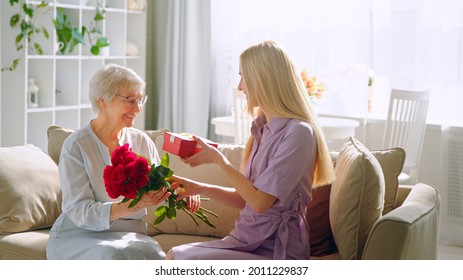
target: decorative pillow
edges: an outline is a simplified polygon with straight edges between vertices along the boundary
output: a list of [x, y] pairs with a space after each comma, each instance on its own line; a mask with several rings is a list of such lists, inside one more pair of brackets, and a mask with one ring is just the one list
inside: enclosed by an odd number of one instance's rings
[[379, 162], [383, 172], [385, 181], [385, 188], [384, 207], [382, 215], [384, 215], [395, 209], [396, 202], [398, 193], [399, 182], [398, 181], [398, 177], [402, 171], [405, 159], [406, 154], [404, 149], [400, 148], [389, 148], [391, 149], [377, 150], [372, 150], [371, 152]]
[[385, 185], [383, 172], [378, 161], [367, 148], [356, 139], [351, 136], [341, 148], [335, 169], [336, 179], [331, 188], [329, 212], [331, 227], [336, 244], [340, 255], [342, 259], [360, 259], [362, 255], [364, 246], [370, 230], [377, 219], [381, 217], [384, 204]]
[[47, 131], [48, 139], [48, 154], [55, 162], [57, 165], [59, 162], [59, 160], [63, 143], [66, 138], [73, 132], [76, 130], [64, 128], [59, 126], [50, 126]]
[[307, 222], [309, 226], [310, 234], [309, 241], [310, 239], [310, 255], [313, 256], [322, 257], [337, 252], [337, 248], [334, 239], [329, 219], [329, 212], [331, 184], [318, 187], [312, 190], [312, 200], [309, 204], [307, 210]]
[[49, 227], [52, 225], [61, 212], [61, 192], [57, 165], [52, 159], [39, 148], [29, 144], [30, 145], [0, 148], [0, 233], [12, 233]]
[[[320, 257], [328, 255], [337, 252], [337, 249], [331, 229], [329, 218], [329, 211], [331, 184], [320, 186], [312, 190], [312, 199], [307, 208], [306, 217], [310, 232], [310, 255]], [[339, 153], [331, 150], [330, 155], [334, 166], [336, 165], [336, 161]]]
[[[314, 189], [312, 193], [313, 195], [312, 200], [307, 209], [307, 219], [310, 231], [311, 256], [315, 256], [322, 257], [336, 252], [337, 250], [330, 224], [329, 217], [329, 204], [331, 185], [326, 185]], [[372, 150], [371, 152], [381, 165], [385, 179], [385, 198], [384, 207], [382, 215], [386, 214], [394, 209], [398, 193], [398, 177], [402, 170], [405, 158], [405, 151], [401, 148], [392, 148], [381, 150]], [[339, 152], [330, 151], [334, 167], [336, 162]]]
[[[201, 202], [201, 206], [218, 214], [219, 219], [209, 215], [210, 220], [217, 228], [211, 228], [197, 218], [199, 226], [196, 225], [189, 215], [183, 212], [179, 212], [175, 220], [165, 220], [157, 226], [152, 226], [156, 217], [152, 214], [157, 207], [148, 207], [148, 215], [144, 217], [148, 224], [148, 235], [156, 235], [162, 233], [179, 234], [203, 235], [207, 236], [224, 237], [234, 228], [234, 224], [239, 214], [239, 209], [229, 207], [212, 200]], [[182, 162], [178, 156], [170, 154], [170, 167], [174, 172], [175, 175], [186, 177], [193, 180], [224, 186], [231, 186], [225, 177], [219, 167], [213, 165], [203, 165], [192, 168]], [[229, 160], [235, 167], [239, 167], [244, 146], [220, 144], [218, 148]], [[163, 139], [162, 134], [158, 134], [154, 140], [159, 153], [161, 157], [166, 152], [162, 150]]]

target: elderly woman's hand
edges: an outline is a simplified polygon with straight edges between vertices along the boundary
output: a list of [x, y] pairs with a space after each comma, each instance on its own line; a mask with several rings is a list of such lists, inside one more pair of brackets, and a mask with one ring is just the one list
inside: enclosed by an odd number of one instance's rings
[[142, 196], [138, 204], [136, 205], [137, 209], [140, 209], [148, 207], [157, 205], [161, 203], [168, 198], [171, 194], [171, 192], [167, 192], [167, 188], [163, 187], [157, 191], [150, 191], [142, 195]]

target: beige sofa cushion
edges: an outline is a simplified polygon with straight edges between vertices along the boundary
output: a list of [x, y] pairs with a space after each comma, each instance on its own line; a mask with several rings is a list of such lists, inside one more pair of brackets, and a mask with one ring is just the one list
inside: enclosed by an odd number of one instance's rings
[[42, 229], [38, 230], [33, 230], [25, 232], [21, 232], [12, 234], [0, 235], [0, 260], [46, 260], [46, 247], [48, 242], [49, 234], [49, 229]]
[[391, 149], [377, 150], [372, 150], [371, 152], [375, 157], [378, 161], [384, 174], [385, 184], [384, 209], [381, 215], [384, 215], [395, 209], [398, 193], [399, 186], [398, 177], [402, 171], [405, 159], [405, 153], [404, 149], [400, 148], [389, 148]]
[[364, 246], [370, 230], [377, 219], [381, 217], [382, 212], [384, 205], [384, 197], [385, 189], [384, 176], [380, 165], [378, 161], [365, 146], [356, 139], [351, 137], [344, 144], [339, 154], [335, 169], [336, 180], [332, 185], [330, 197], [330, 207], [329, 212], [331, 227], [340, 255], [342, 259], [360, 259], [362, 255]]
[[69, 129], [58, 126], [52, 126], [47, 129], [48, 142], [48, 154], [58, 165], [61, 152], [61, 151], [64, 140], [74, 131], [73, 129]]
[[48, 227], [52, 225], [61, 212], [61, 192], [57, 164], [38, 147], [31, 145], [0, 148], [0, 233], [12, 233]]
[[[385, 178], [385, 196], [384, 207], [382, 215], [384, 215], [391, 211], [397, 207], [396, 203], [398, 194], [399, 186], [398, 177], [401, 173], [403, 168], [404, 163], [406, 154], [403, 148], [397, 147], [395, 148], [390, 148], [379, 150], [371, 150], [372, 155], [373, 154], [380, 164]], [[330, 152], [332, 157], [335, 157], [336, 160], [340, 152]]]

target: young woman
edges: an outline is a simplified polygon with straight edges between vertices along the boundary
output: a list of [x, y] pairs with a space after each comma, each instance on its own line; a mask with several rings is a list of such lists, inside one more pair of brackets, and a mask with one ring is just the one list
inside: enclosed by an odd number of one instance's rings
[[325, 140], [312, 112], [309, 98], [302, 81], [294, 65], [285, 50], [272, 41], [266, 41], [250, 47], [240, 55], [240, 72], [241, 78], [238, 88], [246, 94], [249, 113], [256, 112], [251, 131], [251, 135], [244, 153], [242, 173], [234, 168], [226, 158], [216, 149], [195, 138], [202, 147], [202, 151], [182, 161], [192, 166], [204, 164], [215, 164], [219, 166], [233, 187], [228, 188], [206, 184], [179, 177], [174, 177], [176, 187], [184, 186], [183, 196], [201, 194], [231, 206], [242, 208], [233, 230], [223, 240], [188, 244], [175, 247], [167, 254], [167, 259], [308, 259], [310, 255], [308, 227], [305, 217], [306, 207], [311, 200], [312, 187], [331, 183], [334, 179], [334, 171]]

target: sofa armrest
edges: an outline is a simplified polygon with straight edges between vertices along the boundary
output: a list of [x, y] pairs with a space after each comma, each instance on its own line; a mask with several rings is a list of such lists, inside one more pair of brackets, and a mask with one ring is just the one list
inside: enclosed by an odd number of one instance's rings
[[399, 185], [398, 192], [394, 208], [397, 208], [401, 206], [404, 202], [410, 193], [413, 187], [412, 185]]
[[363, 253], [362, 259], [388, 260], [393, 259], [437, 259], [438, 253], [438, 244], [440, 197], [437, 189], [427, 184], [419, 183], [412, 187], [408, 196], [401, 206], [378, 219], [370, 231]]

